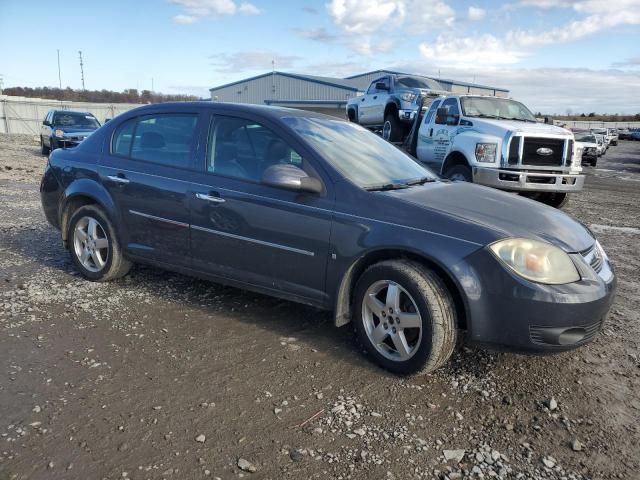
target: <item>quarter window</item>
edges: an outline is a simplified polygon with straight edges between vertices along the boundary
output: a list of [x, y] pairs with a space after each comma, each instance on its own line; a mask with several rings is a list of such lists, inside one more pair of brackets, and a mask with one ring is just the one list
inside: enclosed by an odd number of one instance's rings
[[283, 164], [291, 164], [304, 169], [302, 157], [283, 140], [269, 129], [258, 123], [238, 118], [220, 116], [216, 118], [209, 136], [209, 145], [207, 163], [207, 170], [212, 173], [258, 182], [261, 181], [264, 171], [272, 165]]
[[117, 128], [112, 140], [112, 144], [111, 153], [115, 155], [124, 156], [128, 157], [130, 153], [133, 134], [133, 132], [137, 119], [133, 119], [125, 122]]

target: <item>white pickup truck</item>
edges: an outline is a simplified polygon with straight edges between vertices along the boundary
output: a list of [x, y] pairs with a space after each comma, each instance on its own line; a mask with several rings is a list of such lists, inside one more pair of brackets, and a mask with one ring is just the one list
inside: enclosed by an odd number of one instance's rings
[[553, 125], [538, 123], [532, 113], [521, 103], [510, 99], [488, 96], [454, 95], [436, 98], [431, 104], [427, 112], [418, 115], [408, 140], [408, 152], [444, 176], [451, 179], [472, 182], [504, 190], [514, 191], [558, 208], [566, 203], [568, 193], [580, 191], [583, 187], [585, 177], [581, 173], [581, 149], [577, 148], [571, 131]]

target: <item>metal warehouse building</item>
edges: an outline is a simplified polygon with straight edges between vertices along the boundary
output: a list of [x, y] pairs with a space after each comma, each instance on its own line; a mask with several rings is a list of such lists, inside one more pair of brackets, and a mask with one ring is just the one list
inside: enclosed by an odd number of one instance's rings
[[[344, 78], [326, 77], [275, 71], [211, 88], [210, 92], [212, 101], [285, 106], [320, 112], [344, 118], [346, 102], [350, 98], [362, 94], [373, 80], [385, 74], [397, 74], [423, 76], [388, 70], [377, 70]], [[439, 82], [445, 90], [455, 93], [467, 93], [508, 97], [509, 91], [505, 89], [446, 79], [427, 77]]]

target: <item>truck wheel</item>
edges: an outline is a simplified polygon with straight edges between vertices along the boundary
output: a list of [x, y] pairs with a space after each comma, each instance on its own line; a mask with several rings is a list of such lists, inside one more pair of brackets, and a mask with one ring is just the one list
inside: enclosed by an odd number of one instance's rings
[[41, 145], [41, 151], [42, 155], [48, 155], [50, 152], [50, 148], [49, 148], [45, 146], [43, 141], [41, 137], [40, 141]]
[[384, 139], [390, 142], [397, 142], [402, 140], [403, 127], [397, 115], [390, 111], [385, 118], [385, 121], [383, 127], [383, 133], [382, 135]]
[[347, 116], [349, 121], [352, 122], [357, 123], [357, 110], [355, 109], [349, 109], [348, 112]]
[[553, 207], [557, 208], [561, 208], [566, 205], [569, 199], [569, 195], [566, 193], [539, 193], [534, 199], [540, 202]]
[[456, 181], [473, 182], [473, 179], [471, 170], [468, 166], [464, 165], [456, 165], [451, 167], [445, 172], [444, 176], [452, 181]]
[[359, 341], [378, 364], [390, 371], [402, 374], [426, 373], [437, 369], [449, 359], [456, 345], [457, 325], [454, 303], [451, 294], [439, 276], [423, 265], [409, 260], [387, 260], [373, 265], [365, 271], [357, 282], [354, 293], [354, 325]]

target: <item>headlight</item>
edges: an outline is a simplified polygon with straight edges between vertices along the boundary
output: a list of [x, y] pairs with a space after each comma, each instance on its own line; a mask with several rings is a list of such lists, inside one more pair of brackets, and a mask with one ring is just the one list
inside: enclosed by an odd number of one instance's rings
[[497, 144], [493, 143], [477, 143], [475, 151], [476, 160], [479, 162], [494, 162], [496, 157], [497, 148]]
[[405, 93], [401, 93], [400, 96], [401, 100], [405, 101], [406, 102], [412, 102], [416, 99], [417, 95], [417, 94], [409, 92], [403, 92]]
[[489, 247], [492, 252], [501, 262], [523, 278], [539, 283], [548, 284], [565, 284], [581, 280], [579, 274], [569, 255], [559, 248], [544, 242], [521, 238], [503, 240], [493, 243]]
[[60, 129], [56, 129], [54, 133], [55, 137], [60, 138], [64, 137], [64, 131]]

